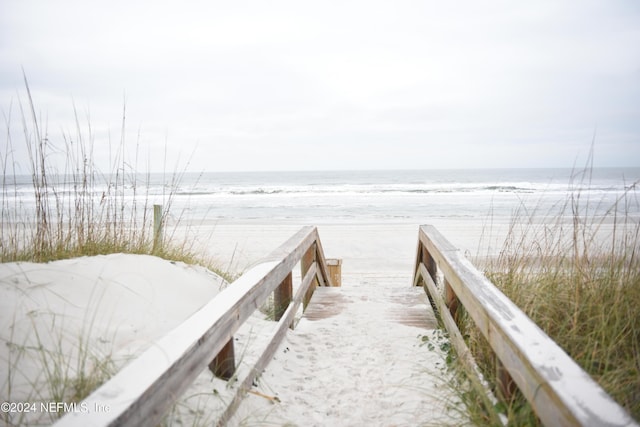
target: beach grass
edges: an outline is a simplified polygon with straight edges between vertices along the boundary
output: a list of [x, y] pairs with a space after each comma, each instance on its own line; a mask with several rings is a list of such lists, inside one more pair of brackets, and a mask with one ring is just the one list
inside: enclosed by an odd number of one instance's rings
[[[82, 123], [74, 107], [75, 131], [52, 137], [44, 128], [25, 78], [27, 101], [18, 105], [22, 134], [16, 137], [10, 110], [4, 114], [6, 128], [4, 149], [0, 153], [0, 178], [2, 182], [0, 214], [0, 262], [32, 262], [41, 263], [77, 257], [121, 253], [154, 255], [168, 260], [203, 265], [228, 280], [233, 278], [196, 246], [187, 226], [179, 227], [183, 213], [173, 214], [172, 204], [186, 167], [175, 167], [164, 184], [161, 223], [154, 222], [152, 196], [149, 192], [151, 175], [138, 172], [140, 153], [136, 142], [134, 158], [127, 157], [128, 143], [125, 138], [125, 110], [122, 116], [122, 133], [118, 141], [109, 147], [111, 158], [99, 160], [110, 165], [107, 171], [98, 169], [94, 139], [90, 122]], [[9, 359], [2, 364], [8, 373], [2, 384], [5, 399], [14, 398], [13, 387], [18, 383], [29, 381], [32, 401], [80, 402], [115, 373], [118, 364], [108, 351], [97, 351], [89, 340], [93, 322], [88, 318], [87, 327], [76, 338], [68, 336], [52, 311], [53, 319], [42, 326], [33, 320], [29, 337], [11, 336], [7, 342]], [[31, 424], [35, 420], [6, 413], [0, 419], [9, 425]], [[37, 379], [20, 370], [23, 362], [41, 365]], [[25, 182], [25, 175], [30, 192], [18, 193], [18, 183]], [[158, 225], [165, 231], [158, 236], [153, 231]], [[74, 348], [73, 354], [69, 354], [68, 347]]]
[[[628, 209], [633, 204], [637, 206], [636, 182], [627, 186], [627, 192], [608, 209], [605, 215], [595, 215], [591, 209], [601, 201], [590, 199], [582, 190], [570, 191], [564, 206], [552, 216], [541, 215], [535, 208], [525, 207], [515, 212], [501, 252], [484, 265], [485, 275], [555, 341], [621, 405], [636, 419], [640, 421], [640, 240], [640, 218], [629, 213], [638, 209]], [[496, 378], [494, 357], [490, 347], [469, 317], [465, 316], [463, 328], [468, 336], [468, 343], [487, 379]], [[517, 391], [512, 399], [493, 408], [507, 415], [510, 425], [540, 425], [531, 407]], [[486, 419], [486, 410], [474, 409], [467, 405], [473, 413], [470, 418], [477, 420]], [[586, 170], [581, 172], [581, 180], [590, 173]], [[472, 398], [468, 402], [479, 401]]]
[[[122, 113], [121, 134], [117, 142], [109, 141], [109, 159], [99, 159], [101, 164], [109, 164], [108, 171], [100, 170], [97, 165], [95, 142], [90, 121], [82, 122], [74, 105], [74, 119], [75, 131], [64, 133], [58, 138], [50, 137], [38, 114], [25, 77], [27, 102], [19, 104], [22, 133], [17, 144], [12, 133], [11, 112], [4, 114], [6, 129], [4, 151], [0, 153], [0, 162], [2, 185], [2, 203], [0, 211], [0, 262], [26, 261], [41, 262], [85, 256], [115, 253], [149, 254], [176, 261], [203, 265], [228, 279], [232, 278], [198, 247], [190, 237], [188, 226], [177, 232], [183, 213], [172, 213], [173, 201], [189, 163], [180, 168], [177, 164], [171, 173], [163, 175], [162, 214], [159, 225], [154, 219], [152, 196], [149, 192], [152, 175], [140, 172], [140, 154], [138, 141], [131, 148], [125, 137], [126, 109]], [[18, 194], [16, 183], [25, 178], [29, 176], [33, 191], [28, 194]], [[156, 225], [165, 230], [159, 237], [154, 233]], [[27, 153], [20, 158], [15, 153]], [[133, 148], [133, 154], [126, 154]]]

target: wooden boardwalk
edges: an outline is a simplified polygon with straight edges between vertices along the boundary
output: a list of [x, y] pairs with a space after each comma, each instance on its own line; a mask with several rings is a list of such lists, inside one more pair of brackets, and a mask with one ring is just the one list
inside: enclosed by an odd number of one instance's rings
[[448, 373], [443, 369], [445, 353], [438, 347], [432, 350], [423, 344], [425, 335], [432, 343], [445, 338], [436, 330], [437, 323], [423, 289], [409, 286], [407, 277], [373, 276], [366, 278], [346, 278], [341, 288], [317, 288], [296, 330], [290, 331], [255, 388], [261, 394], [278, 398], [275, 404], [267, 404], [263, 397], [250, 394], [239, 409], [234, 423], [252, 425], [272, 422], [278, 425], [343, 425], [414, 425], [418, 423], [436, 423], [451, 422], [451, 416], [447, 414], [447, 402], [455, 397], [447, 397]]
[[[451, 348], [478, 394], [487, 396], [485, 407], [500, 422], [492, 409], [497, 398], [487, 390], [457, 323], [462, 306], [494, 351], [497, 396], [508, 398], [518, 388], [545, 425], [581, 425], [640, 426], [590, 376], [431, 225], [420, 226], [413, 276], [376, 274], [377, 266], [367, 269], [368, 274], [343, 274], [342, 288], [335, 287], [316, 227], [304, 227], [205, 305], [126, 366], [82, 402], [87, 411], [69, 413], [55, 424], [59, 427], [94, 425], [156, 426], [178, 397], [198, 380], [206, 377], [205, 390], [194, 395], [211, 397], [223, 405], [216, 424], [247, 425], [459, 425], [458, 391], [444, 360]], [[245, 348], [234, 355], [237, 338], [247, 327], [263, 348], [251, 358]], [[212, 389], [211, 377], [201, 375], [207, 366], [224, 386], [223, 395]], [[272, 321], [255, 314], [269, 299], [274, 307]], [[437, 328], [429, 299], [434, 302], [447, 333]], [[299, 319], [300, 307], [308, 304], [306, 314]], [[253, 328], [260, 323], [267, 327], [263, 332]], [[300, 274], [294, 282], [294, 270], [299, 264]]]

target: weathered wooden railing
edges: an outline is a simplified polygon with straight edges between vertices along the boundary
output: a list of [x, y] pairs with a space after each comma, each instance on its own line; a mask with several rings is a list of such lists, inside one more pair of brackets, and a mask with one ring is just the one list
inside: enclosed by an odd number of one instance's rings
[[[219, 377], [230, 378], [235, 368], [233, 345], [233, 336], [239, 327], [274, 293], [275, 319], [279, 322], [269, 344], [245, 378], [239, 379], [238, 391], [219, 421], [223, 424], [232, 416], [243, 396], [274, 355], [288, 328], [293, 326], [295, 315], [301, 303], [306, 306], [316, 286], [332, 286], [318, 233], [316, 227], [305, 227], [234, 282], [198, 311], [126, 366], [78, 406], [84, 410], [68, 414], [57, 422], [55, 426], [156, 426], [175, 401], [207, 366]], [[301, 266], [301, 282], [294, 297], [292, 293], [292, 270], [299, 262]]]
[[475, 363], [461, 335], [457, 325], [458, 311], [462, 306], [488, 341], [496, 356], [498, 396], [509, 396], [517, 386], [544, 424], [550, 426], [570, 425], [591, 426], [638, 426], [627, 412], [620, 406], [545, 333], [482, 274], [451, 244], [432, 226], [425, 225], [420, 227], [414, 279], [414, 285], [423, 284], [426, 292], [450, 335], [451, 342], [463, 363], [470, 370], [476, 370]]

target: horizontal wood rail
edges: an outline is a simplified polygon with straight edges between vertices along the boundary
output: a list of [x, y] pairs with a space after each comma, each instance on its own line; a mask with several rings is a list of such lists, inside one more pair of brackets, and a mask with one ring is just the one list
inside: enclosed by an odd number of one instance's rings
[[464, 365], [476, 370], [475, 364], [458, 328], [457, 322], [458, 308], [462, 306], [488, 341], [495, 354], [498, 368], [498, 395], [507, 396], [517, 386], [546, 426], [634, 426], [638, 425], [623, 408], [619, 405], [544, 332], [481, 273], [450, 243], [432, 226], [424, 225], [420, 227], [414, 278], [414, 285], [422, 284], [446, 328], [449, 332], [452, 343]]
[[[316, 286], [332, 286], [319, 236], [316, 227], [304, 227], [286, 242], [259, 262], [184, 322], [158, 341], [150, 348], [131, 362], [82, 402], [87, 411], [68, 414], [57, 422], [55, 426], [156, 426], [175, 401], [207, 366], [219, 376], [228, 378], [233, 372], [233, 335], [246, 320], [273, 294], [278, 324], [267, 348], [245, 378], [239, 379], [238, 391], [218, 423], [223, 425], [230, 419], [244, 395], [272, 358], [288, 328], [293, 326], [295, 315], [301, 303], [306, 306]], [[294, 297], [292, 293], [292, 270], [300, 262], [302, 279]], [[107, 407], [108, 411], [98, 410]]]

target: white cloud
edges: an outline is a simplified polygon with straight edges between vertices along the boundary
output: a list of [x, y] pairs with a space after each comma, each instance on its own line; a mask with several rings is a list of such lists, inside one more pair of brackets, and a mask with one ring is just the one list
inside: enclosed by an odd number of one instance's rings
[[[582, 2], [544, 1], [524, 4], [497, 0], [490, 2], [324, 2], [312, 5], [305, 2], [111, 2], [100, 5], [79, 1], [39, 2], [3, 2], [0, 12], [0, 97], [4, 110], [22, 89], [21, 67], [25, 67], [39, 111], [47, 111], [50, 132], [73, 128], [72, 99], [82, 113], [89, 109], [96, 138], [118, 135], [124, 98], [127, 105], [127, 129], [153, 153], [166, 144], [172, 154], [197, 152], [192, 165], [196, 169], [261, 169], [334, 167], [347, 168], [503, 166], [570, 166], [578, 152], [588, 146], [597, 127], [601, 164], [637, 164], [637, 154], [640, 139], [640, 9], [635, 2], [592, 0]], [[422, 160], [437, 153], [438, 162]]]

